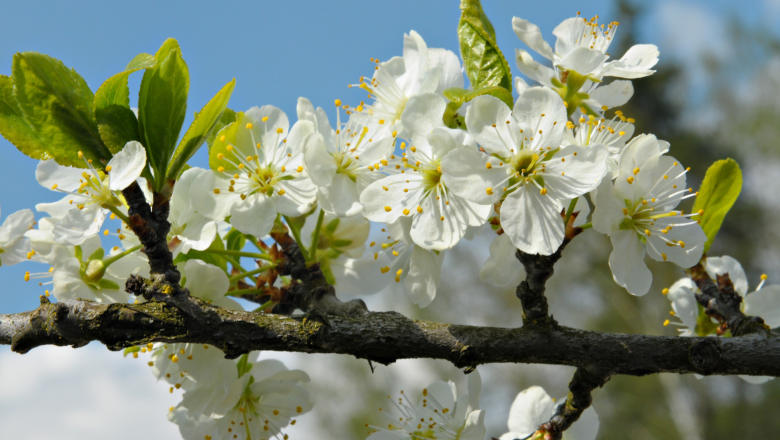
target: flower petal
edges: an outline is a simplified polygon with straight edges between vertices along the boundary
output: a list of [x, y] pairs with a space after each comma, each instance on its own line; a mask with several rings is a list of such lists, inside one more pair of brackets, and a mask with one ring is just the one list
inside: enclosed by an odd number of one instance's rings
[[495, 237], [490, 246], [490, 255], [480, 270], [479, 276], [482, 281], [488, 282], [496, 286], [504, 286], [508, 285], [519, 276], [525, 276], [525, 272], [522, 265], [515, 256], [517, 249], [507, 234], [503, 234]]
[[624, 288], [633, 295], [640, 296], [644, 295], [649, 291], [652, 281], [652, 274], [644, 262], [645, 250], [644, 246], [638, 238], [636, 232], [632, 230], [618, 230], [610, 233], [610, 237], [613, 245], [613, 249], [609, 259], [609, 264], [613, 274], [613, 278], [616, 283]]
[[347, 217], [355, 215], [361, 212], [362, 207], [355, 183], [347, 175], [339, 173], [335, 175], [330, 185], [319, 188], [319, 200], [324, 210], [338, 217]]
[[667, 293], [667, 297], [672, 303], [672, 307], [675, 313], [682, 321], [685, 326], [692, 331], [695, 329], [699, 312], [698, 307], [698, 303], [695, 297], [695, 292], [699, 289], [692, 279], [686, 277], [679, 280], [672, 285]]
[[780, 327], [780, 286], [776, 285], [770, 285], [749, 294], [744, 298], [745, 304], [745, 314], [760, 316], [770, 328], [775, 328]]
[[708, 257], [705, 263], [705, 267], [710, 277], [715, 280], [717, 275], [721, 275], [728, 274], [737, 292], [744, 297], [748, 292], [748, 281], [744, 269], [738, 261], [732, 257], [728, 256], [720, 257]]
[[147, 161], [146, 151], [142, 144], [136, 141], [129, 141], [120, 152], [114, 155], [112, 159], [108, 162], [107, 167], [111, 167], [109, 174], [109, 189], [113, 191], [120, 191], [126, 188], [135, 181], [142, 173]]
[[501, 207], [501, 224], [508, 235], [517, 248], [524, 252], [531, 254], [552, 255], [558, 248], [564, 239], [564, 225], [560, 214], [562, 205], [558, 199], [541, 194], [535, 186], [529, 184], [520, 187], [506, 197]]
[[518, 17], [513, 17], [512, 22], [512, 27], [518, 38], [535, 51], [549, 60], [553, 60], [553, 54], [552, 49], [548, 43], [543, 38], [540, 30], [538, 26]]
[[329, 185], [336, 173], [337, 167], [336, 161], [327, 151], [324, 138], [319, 132], [308, 137], [305, 142], [304, 153], [304, 165], [313, 183], [319, 187], [323, 187]]
[[[508, 129], [504, 126], [506, 121], [511, 119], [511, 110], [504, 102], [494, 96], [484, 95], [473, 99], [466, 112], [466, 123], [470, 134], [477, 141], [481, 147], [489, 153], [499, 154], [507, 157], [510, 153], [510, 149], [502, 138], [508, 140], [513, 138], [508, 137]], [[503, 135], [499, 136], [498, 131], [499, 123]]]
[[520, 434], [520, 438], [524, 438], [535, 432], [540, 424], [545, 423], [549, 420], [555, 407], [555, 405], [551, 397], [540, 386], [533, 386], [520, 392], [516, 397], [511, 406], [509, 414], [508, 423], [509, 430], [515, 433]]
[[427, 143], [426, 137], [434, 128], [443, 126], [442, 117], [446, 107], [446, 102], [443, 97], [433, 93], [427, 93], [414, 96], [408, 100], [401, 116], [401, 120], [405, 130], [410, 136], [415, 145]]
[[558, 67], [567, 70], [574, 71], [582, 75], [587, 75], [593, 73], [608, 59], [608, 56], [598, 50], [581, 47], [577, 47], [565, 55], [558, 64]]
[[236, 229], [243, 233], [253, 235], [257, 237], [263, 237], [268, 234], [271, 230], [277, 214], [276, 205], [274, 201], [270, 198], [260, 194], [256, 194], [248, 197], [244, 200], [233, 204], [230, 210], [231, 217], [230, 222]]
[[527, 51], [520, 49], [516, 49], [516, 64], [519, 70], [525, 75], [539, 83], [541, 85], [547, 87], [553, 87], [552, 79], [556, 77], [555, 71], [549, 67], [541, 64], [534, 60], [532, 56]]
[[404, 281], [404, 284], [411, 301], [422, 308], [427, 307], [433, 300], [436, 294], [436, 291], [441, 278], [441, 268], [444, 257], [444, 252], [438, 253], [426, 250], [418, 246], [414, 246], [410, 260], [410, 267], [409, 272]]

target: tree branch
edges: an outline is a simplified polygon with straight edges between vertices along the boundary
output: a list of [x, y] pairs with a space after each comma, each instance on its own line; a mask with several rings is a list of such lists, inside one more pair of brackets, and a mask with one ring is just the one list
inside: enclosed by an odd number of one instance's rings
[[585, 410], [592, 405], [592, 391], [603, 386], [610, 379], [610, 374], [605, 372], [594, 372], [588, 369], [580, 367], [576, 371], [569, 385], [570, 392], [565, 402], [557, 408], [555, 413], [550, 421], [540, 426], [537, 435], [545, 440], [561, 440], [564, 431], [568, 429], [573, 423], [577, 421]]
[[693, 338], [614, 334], [578, 330], [556, 325], [545, 329], [521, 328], [516, 329], [464, 326], [412, 320], [393, 312], [367, 312], [361, 316], [332, 316], [310, 315], [291, 317], [262, 313], [234, 311], [211, 306], [196, 298], [171, 294], [171, 302], [153, 301], [142, 304], [103, 304], [80, 300], [70, 300], [57, 303], [45, 302], [35, 311], [10, 315], [0, 315], [0, 344], [10, 344], [13, 351], [24, 353], [40, 345], [82, 346], [92, 341], [101, 341], [111, 350], [154, 342], [187, 342], [213, 345], [225, 351], [227, 357], [234, 358], [249, 351], [258, 350], [347, 354], [385, 364], [401, 359], [420, 358], [445, 359], [461, 369], [489, 363], [524, 363], [562, 365], [591, 368], [595, 365], [612, 373], [638, 376], [663, 372], [732, 375], [757, 375], [780, 376], [780, 338], [757, 335], [729, 338]]

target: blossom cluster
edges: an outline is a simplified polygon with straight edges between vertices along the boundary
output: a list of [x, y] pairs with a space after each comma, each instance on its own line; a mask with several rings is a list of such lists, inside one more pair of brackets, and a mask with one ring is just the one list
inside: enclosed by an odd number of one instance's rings
[[[277, 249], [268, 235], [280, 231], [292, 235], [309, 261], [317, 262], [340, 295], [365, 295], [382, 291], [389, 283], [402, 283], [413, 303], [425, 308], [435, 300], [446, 252], [474, 234], [493, 233], [490, 256], [479, 271], [484, 281], [507, 286], [522, 270], [514, 252], [549, 255], [559, 250], [571, 228], [590, 229], [609, 237], [614, 248], [608, 261], [616, 283], [635, 296], [648, 293], [653, 279], [644, 255], [687, 268], [699, 263], [707, 238], [696, 216], [678, 209], [680, 201], [697, 195], [686, 184], [687, 169], [669, 154], [670, 144], [650, 134], [634, 135], [633, 120], [614, 108], [625, 104], [634, 92], [630, 80], [651, 75], [659, 57], [655, 45], [636, 45], [615, 61], [606, 54], [618, 26], [576, 16], [556, 26], [554, 47], [545, 41], [538, 27], [516, 16], [511, 26], [524, 44], [552, 63], [551, 67], [538, 63], [525, 49], [516, 49], [517, 69], [538, 84], [531, 86], [519, 77], [513, 81], [518, 95], [511, 106], [497, 95], [481, 94], [457, 109], [464, 122], [459, 127], [444, 123], [452, 103], [445, 90], [465, 87], [460, 57], [448, 50], [429, 47], [414, 30], [404, 36], [402, 56], [375, 62], [373, 75], [352, 86], [368, 91], [371, 102], [350, 106], [336, 100], [331, 112], [299, 97], [294, 124], [280, 108], [268, 104], [240, 112], [209, 141], [209, 168], [190, 167], [178, 177], [170, 197], [168, 246], [190, 294], [219, 307], [243, 309], [231, 296], [253, 295], [264, 298], [260, 312], [278, 303], [282, 291], [294, 281], [276, 272]], [[82, 167], [64, 166], [49, 158], [40, 162], [35, 175], [40, 185], [64, 195], [60, 201], [35, 206], [47, 215], [36, 222], [30, 209], [14, 213], [0, 227], [0, 263], [7, 265], [29, 260], [49, 265], [49, 271], [24, 275], [48, 287], [44, 294], [62, 301], [78, 298], [107, 303], [131, 301], [123, 287], [129, 275], [149, 276], [148, 260], [138, 239], [129, 230], [128, 207], [121, 190], [138, 183], [152, 205], [147, 152], [143, 144], [131, 140], [103, 166], [79, 153]], [[147, 352], [154, 376], [184, 391], [183, 401], [168, 414], [186, 439], [287, 438], [282, 429], [313, 407], [304, 386], [309, 376], [273, 360], [257, 361], [257, 353], [228, 361], [217, 348], [193, 344], [158, 344], [135, 348], [133, 356]], [[436, 381], [414, 402], [405, 396], [393, 404], [401, 416], [389, 416], [387, 427], [372, 425], [371, 439], [434, 438], [482, 439], [485, 435], [484, 412], [478, 408], [479, 375], [470, 375], [468, 394], [457, 395], [454, 385]], [[521, 393], [512, 406], [506, 438], [526, 438], [553, 414], [557, 405], [544, 391], [535, 386]], [[700, 327], [692, 283], [682, 280], [668, 292], [688, 335]], [[584, 433], [567, 432], [567, 438], [593, 439], [599, 426], [596, 414], [590, 408], [575, 427]], [[776, 292], [761, 288], [746, 299], [747, 308], [767, 308]], [[715, 265], [735, 265], [726, 257], [708, 259], [708, 269], [720, 274]], [[743, 296], [747, 288], [733, 266], [728, 271]], [[115, 235], [121, 244], [105, 250], [100, 236]], [[115, 233], [106, 227], [107, 217], [123, 221]], [[774, 314], [770, 326], [780, 325]]]

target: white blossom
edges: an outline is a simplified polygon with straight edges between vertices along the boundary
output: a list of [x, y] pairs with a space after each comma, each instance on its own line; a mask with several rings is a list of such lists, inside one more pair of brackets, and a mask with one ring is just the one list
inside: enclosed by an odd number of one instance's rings
[[535, 87], [527, 90], [517, 99], [513, 110], [497, 98], [490, 96], [481, 96], [474, 99], [466, 114], [466, 120], [469, 131], [485, 153], [474, 150], [460, 149], [443, 161], [443, 167], [451, 174], [446, 181], [454, 193], [477, 203], [489, 205], [500, 202], [500, 218], [502, 227], [516, 247], [527, 253], [549, 255], [557, 250], [564, 238], [564, 226], [560, 212], [568, 201], [596, 188], [606, 172], [606, 148], [598, 143], [585, 148], [574, 146], [561, 147], [566, 120], [566, 111], [560, 96], [548, 89]]
[[651, 135], [641, 135], [630, 142], [621, 155], [619, 174], [614, 183], [606, 181], [600, 186], [594, 201], [596, 207], [593, 217], [593, 229], [610, 236], [614, 248], [610, 256], [609, 262], [615, 282], [634, 295], [643, 295], [647, 293], [652, 281], [652, 275], [644, 262], [645, 252], [658, 261], [670, 261], [685, 269], [695, 265], [701, 257], [704, 244], [707, 238], [699, 224], [675, 208], [683, 199], [694, 196], [691, 189], [685, 187], [687, 171], [672, 157], [661, 155], [668, 149], [668, 145]]
[[[510, 431], [501, 436], [499, 440], [516, 440], [525, 439], [536, 431], [541, 424], [547, 423], [554, 414], [558, 406], [565, 403], [565, 397], [557, 403], [540, 386], [533, 386], [520, 392], [515, 399], [510, 409], [508, 421], [508, 426]], [[598, 416], [591, 406], [583, 412], [578, 421], [563, 433], [563, 440], [595, 440], [600, 425]]]
[[278, 214], [296, 217], [309, 211], [316, 199], [316, 188], [303, 170], [303, 140], [315, 130], [310, 121], [297, 121], [291, 131], [286, 114], [277, 108], [269, 105], [261, 108], [253, 107], [236, 120], [234, 140], [222, 136], [214, 142], [223, 147], [227, 153], [219, 153], [211, 172], [205, 173], [191, 185], [190, 194], [195, 211], [214, 220], [223, 220], [229, 215], [231, 225], [243, 233], [261, 237], [269, 233]]
[[180, 253], [186, 254], [191, 249], [201, 251], [207, 249], [213, 241], [217, 232], [217, 226], [216, 222], [196, 212], [192, 204], [190, 193], [190, 189], [194, 182], [201, 178], [209, 171], [198, 168], [191, 168], [184, 172], [177, 181], [170, 202], [170, 209], [168, 221], [172, 224], [167, 239], [174, 258]]
[[31, 210], [25, 209], [13, 213], [6, 218], [0, 228], [0, 266], [8, 266], [16, 264], [32, 257], [30, 240], [25, 236], [32, 228], [35, 223], [34, 215]]

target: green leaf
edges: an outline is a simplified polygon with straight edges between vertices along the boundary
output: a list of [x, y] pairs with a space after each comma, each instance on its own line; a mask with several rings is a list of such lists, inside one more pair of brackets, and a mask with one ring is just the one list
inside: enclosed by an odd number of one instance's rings
[[113, 281], [104, 278], [99, 281], [98, 284], [101, 289], [110, 290], [120, 290], [120, 288], [119, 284]]
[[[12, 73], [15, 98], [26, 120], [37, 134], [46, 153], [62, 165], [86, 167], [84, 161], [77, 154], [81, 150], [85, 158], [93, 160], [98, 168], [100, 163], [105, 163], [113, 156], [101, 139], [92, 109], [94, 97], [85, 80], [74, 70], [67, 67], [60, 61], [46, 55], [33, 52], [16, 53], [13, 58]], [[19, 146], [20, 150], [25, 151], [28, 147]]]
[[182, 57], [180, 48], [175, 39], [168, 39], [157, 52], [155, 56], [157, 63], [154, 67], [146, 70], [142, 79], [139, 96], [139, 133], [141, 140], [147, 151], [147, 158], [155, 176], [161, 176], [155, 182], [155, 188], [158, 192], [164, 184], [169, 162], [174, 151], [185, 116], [189, 86], [189, 75], [187, 66]]
[[0, 75], [0, 133], [7, 140], [16, 146], [24, 154], [34, 159], [45, 159], [49, 157], [46, 149], [46, 145], [44, 141], [34, 130], [30, 123], [26, 120], [18, 103], [13, 95], [13, 80], [7, 76]]
[[474, 90], [486, 87], [495, 86], [503, 87], [511, 93], [512, 89], [512, 81], [510, 68], [496, 42], [494, 29], [484, 12], [479, 0], [461, 0], [461, 7], [462, 12], [458, 28], [458, 32], [461, 53], [467, 75]]
[[200, 112], [195, 114], [194, 120], [184, 136], [174, 154], [167, 171], [167, 179], [175, 179], [181, 169], [198, 150], [215, 129], [218, 124], [230, 98], [235, 85], [235, 78], [228, 83], [202, 108]]
[[246, 241], [246, 237], [240, 232], [233, 227], [229, 232], [226, 237], [226, 250], [232, 250], [239, 251], [244, 248]]
[[213, 144], [217, 137], [217, 134], [226, 126], [236, 121], [236, 117], [237, 113], [233, 110], [226, 107], [220, 118], [215, 125], [214, 129], [212, 130], [210, 135], [208, 136], [207, 143], [209, 147]]
[[228, 145], [235, 145], [237, 131], [241, 125], [243, 118], [243, 112], [239, 112], [235, 114], [235, 121], [225, 126], [217, 133], [216, 138], [209, 148], [209, 167], [214, 170], [221, 166], [228, 170], [233, 170], [237, 168], [226, 160], [218, 159], [221, 153], [229, 158], [233, 158], [233, 154], [227, 150]]
[[102, 260], [105, 254], [104, 248], [100, 247], [99, 247], [88, 257], [88, 261], [95, 260]]
[[708, 251], [723, 222], [725, 216], [735, 202], [741, 191], [742, 183], [742, 173], [738, 164], [732, 159], [726, 159], [715, 162], [707, 171], [694, 205], [692, 213], [702, 213], [691, 218], [699, 221], [707, 237], [703, 252]]
[[156, 59], [151, 55], [142, 53], [136, 56], [123, 71], [106, 80], [96, 92], [93, 105], [95, 116], [101, 138], [111, 152], [116, 153], [122, 149], [128, 141], [140, 141], [137, 118], [130, 108], [128, 78], [130, 74], [139, 70], [151, 68], [156, 65]]
[[140, 346], [130, 346], [132, 347], [128, 347], [123, 350], [123, 357], [125, 357], [129, 354], [139, 352], [141, 348]]
[[451, 101], [457, 104], [464, 104], [479, 96], [486, 95], [490, 95], [498, 98], [508, 105], [511, 110], [514, 104], [512, 95], [510, 91], [500, 86], [491, 86], [473, 90], [467, 90], [459, 88], [451, 88], [444, 90], [443, 95]]

